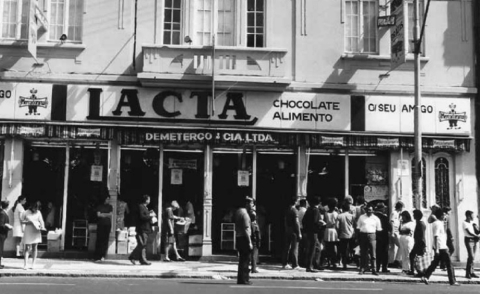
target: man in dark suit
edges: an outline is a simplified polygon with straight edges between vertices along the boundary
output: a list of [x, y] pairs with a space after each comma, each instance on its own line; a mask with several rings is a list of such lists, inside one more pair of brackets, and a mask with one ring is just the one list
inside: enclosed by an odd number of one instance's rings
[[8, 231], [13, 227], [9, 224], [9, 218], [6, 212], [6, 210], [9, 206], [9, 202], [7, 201], [1, 201], [0, 205], [0, 269], [4, 269], [4, 265], [1, 264], [1, 261], [3, 257], [4, 247], [4, 243], [8, 235]]
[[130, 255], [129, 258], [130, 262], [135, 265], [137, 259], [141, 265], [151, 265], [151, 263], [147, 261], [146, 256], [146, 248], [147, 244], [148, 236], [152, 231], [151, 223], [155, 213], [149, 211], [147, 206], [150, 202], [150, 195], [142, 195], [142, 202], [138, 206], [137, 212], [136, 227], [136, 235], [137, 245]]

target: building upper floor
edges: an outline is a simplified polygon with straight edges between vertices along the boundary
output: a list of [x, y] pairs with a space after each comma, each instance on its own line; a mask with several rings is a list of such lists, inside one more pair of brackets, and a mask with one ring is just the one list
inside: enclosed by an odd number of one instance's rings
[[[121, 0], [4, 0], [0, 2], [0, 70], [2, 79], [48, 81], [75, 83], [129, 82], [158, 87], [210, 87], [213, 74], [218, 87], [283, 90], [288, 87], [313, 88], [333, 88], [367, 90], [371, 89], [400, 91], [414, 85], [413, 70], [414, 1], [409, 0], [169, 0], [134, 1]], [[426, 23], [421, 46], [421, 83], [426, 90], [443, 89], [447, 92], [474, 92], [474, 56], [472, 0], [451, 0], [435, 1], [419, 0], [420, 24]], [[405, 63], [391, 70], [392, 36], [400, 26], [402, 20], [407, 54]], [[383, 26], [385, 18], [395, 13], [391, 10], [400, 4], [403, 8], [404, 18], [397, 18], [395, 27]]]

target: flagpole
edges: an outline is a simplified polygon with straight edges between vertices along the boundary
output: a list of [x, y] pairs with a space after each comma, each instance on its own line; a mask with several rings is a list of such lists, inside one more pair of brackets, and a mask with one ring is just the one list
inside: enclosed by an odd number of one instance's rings
[[216, 100], [215, 93], [215, 35], [213, 35], [212, 38], [212, 100], [211, 115], [213, 119], [213, 117], [215, 113], [215, 98]]

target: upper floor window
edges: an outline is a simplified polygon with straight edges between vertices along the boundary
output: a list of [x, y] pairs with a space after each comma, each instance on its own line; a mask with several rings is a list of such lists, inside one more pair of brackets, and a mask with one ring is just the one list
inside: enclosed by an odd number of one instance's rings
[[345, 51], [351, 53], [377, 53], [377, 17], [378, 13], [377, 0], [345, 0]]
[[[164, 5], [163, 36], [163, 44], [182, 44], [186, 42], [202, 46], [209, 46], [213, 44], [215, 35], [215, 44], [221, 46], [236, 46], [240, 44], [245, 44], [249, 47], [264, 47], [264, 30], [265, 0], [247, 0], [247, 11], [242, 12], [243, 2], [236, 0], [165, 0]], [[239, 26], [243, 23], [247, 24], [242, 27]], [[241, 20], [246, 18], [246, 22]]]
[[[67, 41], [74, 42], [81, 42], [82, 38], [82, 21], [84, 0], [32, 0], [37, 2], [40, 11], [43, 12], [49, 23], [46, 35], [46, 40], [53, 41], [58, 41], [64, 33], [67, 37]], [[15, 40], [28, 38], [27, 34], [29, 22], [30, 0], [4, 0], [0, 2], [0, 10], [2, 11], [0, 24], [2, 33], [1, 38]]]

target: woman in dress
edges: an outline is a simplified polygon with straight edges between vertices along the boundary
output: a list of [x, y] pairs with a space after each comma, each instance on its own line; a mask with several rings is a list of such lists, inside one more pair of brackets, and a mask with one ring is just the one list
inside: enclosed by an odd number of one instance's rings
[[32, 253], [32, 262], [31, 269], [33, 269], [35, 265], [37, 254], [38, 245], [42, 240], [41, 231], [45, 229], [45, 225], [43, 220], [42, 215], [39, 210], [38, 202], [33, 202], [30, 206], [28, 210], [26, 210], [24, 218], [25, 226], [23, 241], [25, 245], [24, 260], [24, 269], [27, 270], [27, 263], [29, 255], [30, 249]]
[[400, 237], [399, 241], [400, 245], [399, 249], [401, 250], [402, 264], [402, 269], [404, 273], [408, 274], [412, 274], [410, 271], [410, 259], [409, 257], [414, 245], [414, 240], [413, 235], [415, 231], [416, 224], [412, 220], [411, 216], [409, 212], [405, 210], [400, 214], [401, 220], [401, 224], [399, 229]]
[[22, 243], [22, 239], [24, 235], [24, 230], [25, 226], [22, 222], [24, 217], [25, 211], [24, 205], [26, 204], [26, 197], [21, 195], [17, 199], [12, 209], [13, 215], [14, 215], [13, 224], [12, 236], [13, 236], [16, 247], [16, 256], [19, 257], [24, 250]]
[[325, 250], [327, 254], [327, 261], [332, 268], [335, 269], [337, 268], [337, 261], [336, 246], [337, 242], [339, 242], [337, 229], [338, 227], [338, 212], [335, 210], [338, 203], [338, 201], [335, 197], [328, 200], [328, 210], [325, 215], [326, 228], [324, 234]]

